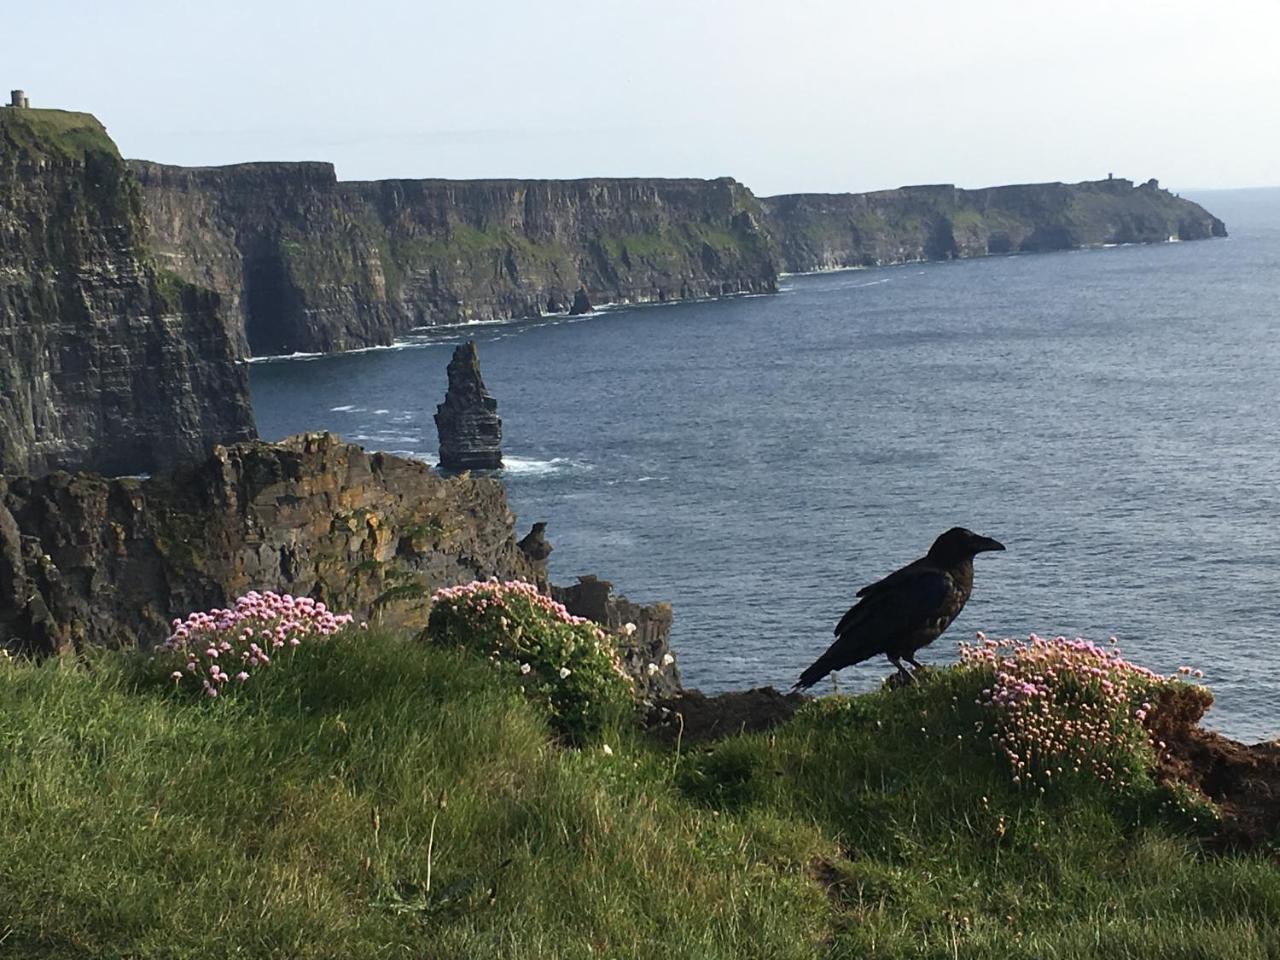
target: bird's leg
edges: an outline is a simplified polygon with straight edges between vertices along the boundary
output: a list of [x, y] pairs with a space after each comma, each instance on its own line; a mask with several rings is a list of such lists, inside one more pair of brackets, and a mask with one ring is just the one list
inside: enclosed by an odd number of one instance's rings
[[900, 659], [896, 656], [889, 655], [889, 659], [898, 671], [905, 683], [915, 683], [916, 679], [914, 675], [903, 666]]
[[918, 670], [926, 668], [916, 660], [913, 654], [912, 654], [905, 657], [906, 661], [912, 665], [912, 667]]

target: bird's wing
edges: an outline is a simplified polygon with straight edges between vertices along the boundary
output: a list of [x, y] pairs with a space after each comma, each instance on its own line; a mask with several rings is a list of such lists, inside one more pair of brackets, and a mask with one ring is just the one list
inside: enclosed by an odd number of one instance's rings
[[861, 662], [875, 655], [888, 652], [895, 642], [911, 636], [937, 616], [953, 586], [951, 579], [945, 572], [933, 567], [913, 564], [880, 582], [842, 617], [835, 631], [837, 638], [816, 662], [803, 672], [797, 686], [808, 687], [830, 672]]
[[923, 569], [937, 569], [930, 565], [927, 556], [919, 559], [875, 582], [865, 586], [858, 590], [856, 596], [863, 597], [871, 595], [883, 589], [910, 579]]
[[858, 592], [862, 599], [845, 613], [834, 630], [835, 636], [842, 637], [854, 632], [891, 633], [912, 631], [934, 616], [947, 596], [952, 584], [946, 573], [934, 567], [913, 564]]

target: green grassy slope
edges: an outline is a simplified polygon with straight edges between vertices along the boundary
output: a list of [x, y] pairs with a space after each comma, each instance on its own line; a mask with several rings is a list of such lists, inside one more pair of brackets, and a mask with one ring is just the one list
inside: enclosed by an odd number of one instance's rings
[[100, 654], [87, 666], [0, 664], [0, 954], [28, 958], [688, 957], [1229, 957], [1235, 960], [1280, 956], [1280, 868], [1263, 857], [1205, 855], [1191, 825], [1175, 823], [1154, 807], [1085, 788], [1056, 799], [1015, 788], [974, 727], [973, 691], [946, 672], [917, 690], [820, 701], [774, 734], [733, 738], [708, 748], [659, 749], [633, 730], [608, 733], [609, 748], [566, 749], [551, 740], [546, 720], [485, 662], [389, 636], [350, 631], [245, 685], [238, 696], [203, 702], [145, 679], [129, 654]]
[[6, 125], [17, 134], [25, 132], [30, 140], [53, 146], [69, 156], [78, 157], [87, 152], [104, 153], [119, 158], [118, 149], [96, 117], [86, 113], [53, 109], [28, 109], [0, 108], [0, 122]]

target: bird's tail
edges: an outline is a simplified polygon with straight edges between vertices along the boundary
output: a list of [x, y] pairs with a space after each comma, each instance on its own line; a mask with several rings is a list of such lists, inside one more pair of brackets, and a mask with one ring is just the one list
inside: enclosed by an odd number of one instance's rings
[[810, 666], [803, 671], [792, 690], [808, 689], [821, 680], [835, 668], [834, 662], [835, 658], [830, 655], [829, 650]]
[[843, 634], [837, 633], [837, 640], [809, 667], [802, 673], [793, 690], [805, 689], [814, 685], [830, 673], [865, 661], [884, 650], [849, 632]]

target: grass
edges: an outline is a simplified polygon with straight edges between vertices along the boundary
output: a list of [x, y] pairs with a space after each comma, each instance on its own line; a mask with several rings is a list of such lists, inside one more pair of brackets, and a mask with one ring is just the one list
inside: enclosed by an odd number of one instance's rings
[[234, 697], [198, 702], [152, 680], [129, 653], [99, 653], [86, 665], [0, 663], [0, 954], [30, 958], [697, 957], [1274, 958], [1280, 956], [1280, 867], [1260, 856], [1210, 856], [1200, 850], [1193, 825], [1171, 819], [1155, 805], [1082, 786], [1058, 797], [1018, 790], [972, 726], [977, 708], [959, 675], [945, 672], [915, 690], [822, 700], [772, 734], [736, 737], [705, 749], [659, 749], [628, 728], [606, 735], [612, 751], [566, 749], [551, 738], [546, 718], [485, 662], [383, 633], [351, 631], [299, 653], [289, 669], [263, 673]]
[[78, 158], [87, 153], [105, 153], [119, 159], [118, 150], [98, 119], [87, 113], [50, 109], [38, 109], [0, 108], [0, 122], [15, 132], [24, 131], [26, 141], [35, 141], [52, 146], [70, 157]]

